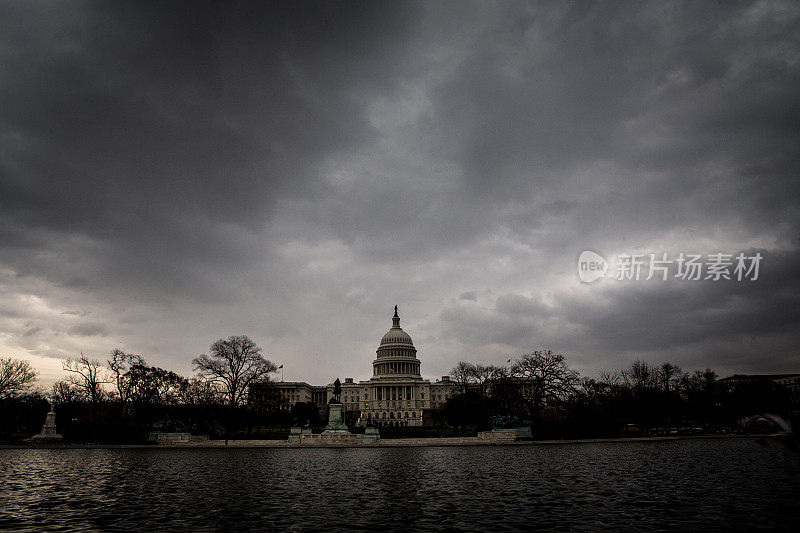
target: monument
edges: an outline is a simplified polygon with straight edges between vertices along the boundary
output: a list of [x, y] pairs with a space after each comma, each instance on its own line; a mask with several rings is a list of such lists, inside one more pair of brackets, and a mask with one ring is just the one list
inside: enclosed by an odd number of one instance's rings
[[292, 427], [287, 441], [288, 444], [301, 445], [346, 446], [368, 444], [375, 444], [381, 439], [377, 428], [370, 428], [364, 435], [352, 434], [345, 423], [345, 407], [341, 401], [341, 381], [337, 378], [334, 383], [333, 394], [328, 404], [329, 414], [327, 427], [319, 434], [313, 434], [309, 425], [303, 428], [297, 427]]
[[341, 381], [337, 378], [334, 383], [333, 395], [328, 405], [329, 413], [328, 423], [321, 435], [351, 435], [345, 422], [345, 408], [341, 401]]
[[55, 419], [56, 414], [51, 404], [48, 414], [47, 412], [45, 423], [43, 425], [40, 433], [32, 437], [35, 443], [45, 443], [60, 442], [63, 437], [57, 433]]

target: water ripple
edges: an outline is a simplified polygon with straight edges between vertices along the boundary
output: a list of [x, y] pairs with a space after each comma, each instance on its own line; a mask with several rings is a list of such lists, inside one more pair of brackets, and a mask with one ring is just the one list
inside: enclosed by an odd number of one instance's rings
[[169, 529], [211, 531], [245, 529], [300, 531], [314, 530], [513, 531], [534, 529], [567, 531], [630, 530], [666, 531], [685, 530], [725, 531], [757, 528], [800, 530], [798, 507], [800, 500], [799, 459], [777, 445], [764, 446], [747, 439], [506, 447], [326, 449], [226, 449], [0, 450], [0, 529], [19, 531], [128, 531]]

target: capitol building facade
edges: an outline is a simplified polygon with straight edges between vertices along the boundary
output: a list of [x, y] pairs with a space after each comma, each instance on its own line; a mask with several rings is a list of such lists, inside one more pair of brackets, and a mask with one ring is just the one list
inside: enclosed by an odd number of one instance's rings
[[[422, 426], [425, 411], [440, 409], [449, 397], [457, 393], [456, 384], [446, 376], [432, 383], [420, 375], [421, 363], [417, 356], [417, 351], [409, 334], [401, 328], [396, 305], [391, 328], [383, 336], [376, 351], [376, 356], [372, 362], [372, 377], [368, 380], [356, 382], [351, 378], [346, 378], [341, 384], [341, 400], [350, 421], [359, 426], [397, 427]], [[290, 409], [299, 402], [313, 403], [323, 411], [333, 393], [333, 385], [315, 386], [302, 382], [278, 382], [270, 384], [278, 393], [280, 409]]]
[[423, 410], [430, 407], [430, 382], [422, 378], [420, 372], [421, 364], [411, 338], [400, 326], [400, 321], [396, 305], [391, 329], [383, 336], [376, 351], [376, 357], [373, 361], [373, 378], [354, 384], [345, 383], [342, 393], [348, 392], [350, 403], [354, 404], [352, 396], [354, 393], [359, 406], [360, 416], [357, 425], [395, 425], [422, 426]]

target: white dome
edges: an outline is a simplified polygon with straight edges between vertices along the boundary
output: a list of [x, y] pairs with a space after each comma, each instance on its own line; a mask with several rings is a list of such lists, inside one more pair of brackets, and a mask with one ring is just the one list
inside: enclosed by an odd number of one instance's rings
[[392, 328], [382, 337], [379, 348], [388, 345], [406, 345], [403, 347], [413, 348], [413, 343], [411, 337], [404, 331], [400, 328], [400, 319], [397, 310], [397, 306], [395, 306], [395, 312], [392, 320], [393, 322]]
[[416, 356], [417, 351], [409, 334], [402, 330], [399, 323], [400, 319], [397, 312], [397, 307], [395, 307], [395, 313], [392, 320], [392, 327], [382, 338], [376, 353], [377, 357], [373, 362], [373, 376], [378, 378], [403, 376], [417, 379], [420, 375], [420, 363]]
[[403, 344], [413, 346], [413, 342], [410, 336], [404, 331], [399, 327], [395, 328], [393, 327], [381, 338], [380, 347], [389, 344]]

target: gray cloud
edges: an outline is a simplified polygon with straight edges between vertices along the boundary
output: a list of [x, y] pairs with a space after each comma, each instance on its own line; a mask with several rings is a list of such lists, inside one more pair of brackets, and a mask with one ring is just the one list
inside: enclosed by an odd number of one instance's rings
[[[0, 347], [60, 358], [83, 349], [101, 355], [116, 345], [144, 355], [160, 365], [188, 373], [190, 360], [217, 338], [247, 332], [300, 380], [329, 381], [341, 372], [366, 378], [375, 345], [388, 324], [388, 310], [397, 303], [430, 375], [442, 375], [459, 359], [497, 360], [544, 345], [560, 351], [587, 373], [638, 357], [673, 358], [688, 367], [712, 365], [742, 371], [794, 370], [797, 289], [791, 275], [797, 269], [800, 147], [800, 8], [789, 2], [722, 4], [621, 2], [617, 3], [306, 3], [34, 4], [19, 2], [0, 7]], [[761, 250], [766, 256], [764, 278], [755, 284], [662, 283], [579, 285], [574, 274], [577, 255], [583, 248], [614, 253]]]
[[102, 324], [98, 323], [83, 323], [69, 328], [68, 333], [72, 335], [83, 337], [91, 337], [98, 336], [103, 337], [107, 335], [106, 327]]

